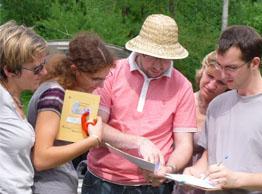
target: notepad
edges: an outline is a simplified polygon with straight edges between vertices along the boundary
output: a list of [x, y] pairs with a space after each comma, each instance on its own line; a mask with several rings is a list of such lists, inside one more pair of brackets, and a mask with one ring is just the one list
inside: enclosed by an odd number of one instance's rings
[[81, 92], [74, 91], [70, 90], [66, 90], [65, 93], [64, 101], [61, 115], [60, 124], [60, 128], [58, 134], [57, 139], [72, 142], [76, 142], [86, 137], [86, 134], [82, 132], [81, 119], [82, 114], [86, 112], [89, 112], [89, 119], [95, 119], [97, 116], [99, 105], [100, 100], [100, 96], [92, 94]]

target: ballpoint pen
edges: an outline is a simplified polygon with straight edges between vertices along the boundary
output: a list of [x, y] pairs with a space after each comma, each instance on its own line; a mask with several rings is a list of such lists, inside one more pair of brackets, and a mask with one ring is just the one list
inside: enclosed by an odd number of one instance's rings
[[[218, 163], [217, 162], [217, 166], [221, 166], [219, 165], [223, 164], [223, 161], [222, 161]], [[228, 159], [228, 157], [227, 155], [224, 159], [224, 160]]]
[[[223, 161], [220, 162], [215, 165], [219, 166], [222, 165], [224, 160], [228, 159], [228, 156], [225, 156]], [[209, 175], [209, 173], [205, 175], [202, 179], [206, 179]]]

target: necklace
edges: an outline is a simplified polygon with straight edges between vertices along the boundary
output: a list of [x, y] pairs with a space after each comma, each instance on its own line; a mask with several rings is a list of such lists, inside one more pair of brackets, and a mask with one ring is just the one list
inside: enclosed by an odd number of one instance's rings
[[12, 97], [14, 101], [18, 107], [19, 109], [23, 110], [23, 106], [24, 107], [20, 99], [16, 97], [12, 96]]
[[10, 92], [7, 86], [5, 81], [1, 80], [0, 82], [1, 84], [6, 90], [12, 98], [17, 106], [20, 110], [23, 110], [23, 106], [24, 107], [22, 103], [21, 102], [21, 101], [18, 97], [14, 96], [12, 92]]

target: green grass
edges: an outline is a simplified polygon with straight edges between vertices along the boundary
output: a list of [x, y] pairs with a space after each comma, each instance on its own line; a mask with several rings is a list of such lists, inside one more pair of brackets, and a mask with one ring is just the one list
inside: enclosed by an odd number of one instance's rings
[[27, 115], [28, 108], [28, 104], [32, 95], [32, 92], [26, 91], [22, 93], [21, 98], [22, 103], [24, 106], [24, 110]]

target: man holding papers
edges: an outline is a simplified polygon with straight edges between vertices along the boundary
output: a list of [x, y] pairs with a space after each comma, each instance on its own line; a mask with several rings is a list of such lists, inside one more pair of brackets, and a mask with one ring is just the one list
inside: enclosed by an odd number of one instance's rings
[[262, 50], [262, 38], [253, 28], [245, 26], [232, 26], [225, 30], [220, 37], [219, 44], [217, 51], [217, 67], [221, 72], [226, 81], [228, 87], [232, 90], [222, 94], [215, 98], [210, 104], [208, 108], [204, 131], [198, 143], [200, 145], [206, 149], [200, 160], [192, 167], [185, 169], [185, 173], [195, 175], [199, 175], [201, 172], [206, 174], [206, 178], [213, 182], [217, 186], [224, 190], [215, 191], [214, 194], [241, 194], [262, 193], [262, 154], [261, 156], [262, 144], [262, 79], [260, 71]]
[[126, 43], [126, 48], [134, 52], [126, 59], [119, 60], [116, 67], [113, 71], [113, 76], [109, 77], [104, 83], [104, 87], [95, 92], [101, 96], [101, 101], [100, 114], [108, 126], [104, 128], [103, 137], [104, 141], [109, 143], [113, 146], [127, 152], [134, 151], [138, 152], [143, 159], [159, 165], [159, 169], [155, 173], [147, 171], [143, 174], [142, 170], [135, 165], [124, 158], [111, 152], [105, 147], [92, 150], [88, 155], [88, 171], [83, 182], [82, 194], [135, 193], [133, 194], [143, 193], [168, 194], [172, 192], [173, 187], [173, 183], [166, 180], [164, 176], [165, 173], [174, 173], [182, 169], [188, 162], [192, 154], [192, 132], [196, 132], [195, 107], [194, 98], [191, 83], [179, 72], [173, 68], [173, 59], [182, 59], [188, 57], [188, 52], [178, 42], [178, 29], [175, 21], [171, 18], [167, 16], [158, 14], [148, 16], [143, 25], [139, 35]]

